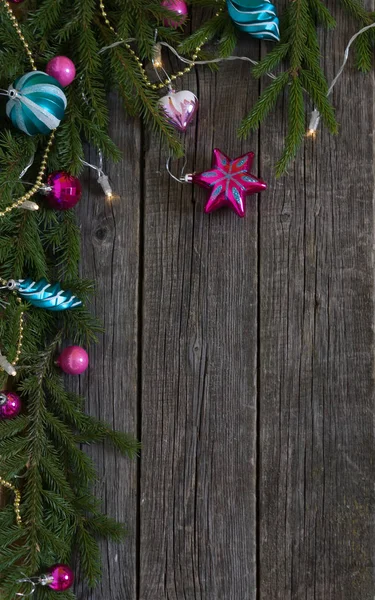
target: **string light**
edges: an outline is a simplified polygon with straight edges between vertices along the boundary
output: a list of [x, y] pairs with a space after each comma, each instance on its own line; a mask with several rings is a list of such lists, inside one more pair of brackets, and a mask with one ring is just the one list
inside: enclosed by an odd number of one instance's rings
[[[29, 200], [25, 200], [19, 207], [21, 209], [25, 209], [31, 211], [35, 211], [39, 209], [39, 205], [38, 204], [34, 202]], [[32, 165], [34, 161], [35, 155], [32, 155], [28, 163], [22, 171], [19, 176], [19, 179], [22, 180], [22, 179]], [[23, 182], [28, 184], [29, 186], [28, 182]]]
[[[182, 62], [189, 65], [194, 66], [198, 65], [200, 66], [228, 61], [233, 61], [237, 60], [249, 62], [255, 66], [259, 64], [259, 62], [249, 57], [243, 56], [238, 56], [220, 57], [213, 59], [200, 61], [196, 60], [193, 61], [187, 58], [182, 56], [178, 53], [176, 49], [166, 42], [160, 42], [161, 45], [167, 48]], [[277, 78], [273, 73], [268, 72], [270, 73], [266, 73], [267, 76], [274, 80]]]
[[320, 114], [318, 110], [314, 109], [311, 114], [311, 116], [308, 130], [306, 136], [309, 137], [314, 138], [316, 137], [317, 129], [319, 125], [320, 119]]
[[[10, 376], [16, 376], [16, 371], [15, 367], [19, 361], [22, 350], [24, 325], [23, 322], [24, 316], [24, 312], [25, 311], [21, 310], [19, 320], [19, 333], [17, 345], [16, 354], [14, 359], [11, 363], [7, 357], [3, 355], [0, 350], [0, 371], [4, 371]], [[8, 288], [6, 280], [0, 279], [0, 283], [1, 283], [3, 287]], [[21, 298], [16, 297], [17, 302], [21, 304]], [[17, 292], [13, 292], [15, 296]]]
[[6, 356], [4, 356], [0, 351], [0, 371], [5, 371], [8, 375], [13, 377], [17, 374], [15, 369], [13, 365], [9, 362]]
[[[25, 200], [23, 203], [18, 205], [17, 208], [21, 209], [25, 209], [31, 211], [35, 211], [39, 209], [39, 205], [38, 204], [34, 202], [29, 200]], [[34, 161], [35, 155], [34, 156], [33, 154], [28, 163], [22, 171], [19, 176], [19, 180], [22, 180], [23, 177], [27, 172], [32, 165]], [[35, 185], [32, 183], [23, 181], [21, 182], [25, 185], [29, 185], [33, 187]], [[5, 183], [10, 183], [7, 181], [1, 184], [1, 185], [5, 185]]]
[[[375, 27], [375, 23], [366, 26], [361, 29], [351, 37], [345, 49], [343, 61], [327, 92], [327, 97], [329, 97], [332, 92], [334, 87], [341, 75], [344, 69], [348, 59], [349, 55], [349, 51], [352, 44], [356, 39], [360, 35], [371, 28]], [[318, 109], [314, 108], [312, 112], [306, 136], [315, 139], [317, 131], [320, 121], [321, 115]]]
[[[166, 42], [160, 41], [157, 44], [168, 49], [182, 62], [189, 65], [189, 70], [193, 67], [198, 65], [201, 66], [223, 62], [228, 61], [233, 61], [237, 60], [249, 62], [255, 66], [259, 64], [259, 62], [246, 56], [238, 56], [220, 57], [213, 59], [200, 61], [196, 60], [197, 54], [193, 55], [193, 60], [187, 58], [180, 55], [176, 49]], [[99, 52], [100, 54], [119, 45], [125, 44], [127, 48], [130, 42], [136, 41], [134, 37], [127, 40], [119, 40], [109, 45], [102, 48]], [[175, 80], [176, 78], [189, 71], [186, 70], [184, 72], [180, 71], [177, 75], [173, 75], [160, 84], [152, 84], [152, 89], [166, 87], [170, 84], [170, 80]], [[269, 72], [265, 74], [275, 81], [276, 77], [273, 73]], [[196, 52], [200, 50], [202, 46], [196, 48]], [[162, 60], [160, 66], [159, 68], [162, 68]], [[151, 85], [149, 81], [147, 85]], [[153, 61], [153, 66], [156, 66]], [[207, 41], [208, 37], [204, 39]], [[157, 52], [159, 52], [158, 48]]]
[[90, 163], [82, 159], [81, 158], [81, 163], [85, 166], [89, 167], [97, 172], [97, 182], [101, 187], [107, 200], [110, 201], [121, 198], [120, 196], [114, 193], [111, 186], [108, 176], [104, 173], [103, 168], [103, 156], [101, 151], [99, 149], [99, 165], [97, 166]]
[[[104, 5], [104, 1], [100, 0], [99, 4], [102, 16], [107, 26], [114, 34], [118, 38], [116, 42], [100, 50], [99, 54], [111, 48], [113, 48], [120, 44], [124, 44], [127, 49], [137, 63], [143, 79], [147, 86], [154, 90], [161, 89], [171, 86], [171, 80], [175, 80], [190, 72], [195, 65], [195, 61], [203, 46], [208, 41], [208, 37], [205, 37], [203, 41], [196, 47], [192, 58], [187, 67], [178, 73], [166, 78], [166, 80], [159, 83], [153, 83], [149, 81], [147, 74], [143, 66], [142, 60], [140, 58], [131, 47], [129, 43], [131, 41], [135, 41], [134, 39], [126, 40], [119, 39], [118, 34], [110, 22]], [[215, 14], [215, 17], [219, 17], [225, 8], [221, 6]]]
[[111, 185], [110, 185], [108, 176], [103, 173], [102, 174], [98, 176], [97, 180], [103, 191], [106, 197], [106, 199], [110, 201], [114, 199], [115, 197], [112, 190]]
[[[162, 55], [162, 46], [160, 42], [155, 42], [155, 43], [153, 47], [153, 54], [152, 61], [154, 68], [159, 69], [159, 68], [163, 68]], [[156, 31], [155, 38], [157, 34], [157, 32]]]
[[[166, 42], [158, 42], [154, 47], [155, 56], [153, 58], [153, 65], [155, 69], [162, 68], [161, 46], [168, 48], [180, 61], [188, 65], [189, 70], [197, 65], [205, 65], [227, 61], [239, 60], [249, 62], [254, 65], [259, 64], [258, 61], [242, 56], [232, 56], [204, 61], [197, 61], [197, 56], [201, 49], [207, 38], [204, 41], [200, 46], [197, 46], [196, 51], [191, 60], [180, 55], [171, 45]], [[126, 41], [120, 40], [109, 46], [102, 48], [101, 52], [105, 51], [120, 44], [125, 43], [126, 46], [136, 58], [140, 65], [143, 77], [146, 81], [147, 85], [151, 85], [152, 89], [160, 89], [169, 85], [171, 81], [184, 74], [187, 70], [178, 72], [177, 76], [173, 75], [164, 82], [157, 84], [151, 84], [148, 80], [141, 62], [129, 45], [129, 41], [135, 41], [134, 38]], [[342, 73], [348, 60], [350, 47], [357, 37], [371, 28], [375, 27], [375, 22], [359, 30], [349, 41], [345, 50], [343, 61], [327, 92], [327, 98], [332, 92], [334, 87]], [[314, 107], [311, 116], [306, 136], [315, 139], [320, 122], [321, 115], [318, 109]], [[113, 32], [117, 35], [114, 29], [110, 24], [107, 17], [102, 0], [101, 1], [102, 14], [107, 24]], [[269, 72], [266, 75], [275, 81], [276, 77], [273, 73]], [[220, 9], [215, 16], [219, 16], [223, 9]]]
[[39, 205], [36, 203], [32, 201], [27, 200], [25, 201], [17, 208], [24, 209], [31, 211], [35, 211], [39, 209]]

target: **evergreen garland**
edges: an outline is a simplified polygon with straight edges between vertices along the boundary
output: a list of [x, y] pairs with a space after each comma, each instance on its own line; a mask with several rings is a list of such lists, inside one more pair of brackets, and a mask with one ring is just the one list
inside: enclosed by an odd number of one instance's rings
[[[17, 526], [10, 492], [6, 494], [7, 503], [0, 511], [0, 596], [5, 600], [13, 599], [20, 590], [19, 577], [38, 575], [48, 566], [58, 562], [72, 563], [73, 552], [77, 555], [88, 584], [93, 587], [101, 575], [97, 536], [120, 540], [125, 532], [124, 527], [101, 513], [100, 506], [90, 490], [96, 475], [92, 462], [80, 448], [81, 444], [108, 441], [120, 452], [133, 458], [139, 446], [132, 436], [116, 431], [83, 412], [83, 399], [68, 391], [54, 361], [61, 344], [68, 340], [86, 346], [93, 342], [100, 327], [87, 308], [93, 289], [92, 283], [79, 278], [80, 239], [74, 212], [47, 210], [41, 201], [38, 212], [16, 209], [0, 217], [0, 278], [5, 279], [28, 277], [60, 282], [84, 300], [84, 306], [61, 313], [51, 313], [17, 301], [13, 294], [0, 295], [9, 304], [0, 310], [0, 351], [11, 358], [18, 350], [20, 312], [24, 311], [24, 338], [16, 377], [8, 381], [5, 372], [0, 372], [0, 389], [16, 389], [24, 401], [25, 409], [16, 419], [0, 422], [0, 476], [21, 489], [22, 526]], [[238, 32], [225, 8], [225, 0], [191, 0], [191, 6], [207, 7], [207, 18], [193, 34], [183, 40], [181, 30], [162, 25], [170, 13], [156, 0], [107, 0], [106, 7], [109, 21], [116, 25], [117, 36], [105, 23], [97, 0], [28, 0], [24, 4], [12, 6], [39, 69], [43, 70], [50, 59], [58, 55], [68, 55], [77, 67], [76, 80], [66, 89], [68, 108], [48, 158], [48, 171], [65, 170], [75, 175], [81, 171], [86, 141], [101, 151], [107, 159], [115, 161], [121, 156], [108, 134], [107, 92], [114, 87], [118, 90], [128, 114], [141, 117], [164, 138], [166, 144], [179, 157], [183, 152], [180, 141], [157, 107], [158, 93], [147, 83], [135, 55], [122, 43], [100, 53], [101, 49], [117, 40], [133, 39], [132, 45], [145, 66], [152, 60], [155, 27], [160, 39], [176, 47], [182, 55], [193, 56], [198, 46], [215, 41], [217, 54], [222, 57], [230, 56], [236, 47]], [[317, 27], [333, 28], [336, 22], [322, 0], [296, 0], [288, 3], [281, 20], [281, 39], [252, 70], [253, 77], [259, 78], [272, 71], [276, 74], [238, 129], [243, 138], [263, 122], [283, 92], [288, 96], [288, 130], [283, 153], [277, 165], [277, 174], [282, 174], [295, 155], [304, 135], [306, 107], [316, 105], [327, 128], [334, 134], [337, 130], [334, 111], [327, 94], [328, 84], [321, 68]], [[34, 155], [34, 166], [29, 169], [27, 179], [34, 182], [46, 144], [46, 136], [29, 137], [14, 130], [5, 116], [0, 121], [0, 212], [28, 190], [18, 177]], [[0, 2], [0, 87], [4, 89], [19, 76], [31, 70], [25, 50], [4, 8]], [[371, 29], [357, 39], [357, 67], [364, 72], [370, 70], [375, 32]], [[359, 0], [340, 0], [359, 28], [375, 21], [375, 13], [367, 12]], [[53, 596], [49, 588], [37, 588], [36, 597]], [[73, 600], [74, 594], [70, 591], [58, 594], [61, 600]]]
[[[276, 166], [276, 174], [279, 176], [286, 172], [288, 166], [295, 156], [303, 140], [306, 129], [306, 117], [314, 106], [320, 111], [323, 122], [331, 133], [337, 133], [338, 127], [330, 97], [327, 98], [328, 84], [320, 64], [321, 52], [318, 39], [317, 28], [332, 29], [336, 26], [335, 19], [322, 0], [291, 0], [281, 15], [281, 41], [276, 44], [269, 44], [270, 51], [252, 70], [252, 75], [257, 79], [271, 72], [277, 76], [264, 90], [255, 104], [239, 126], [239, 135], [246, 139], [251, 131], [257, 130], [275, 106], [280, 95], [286, 93], [288, 105], [288, 130], [282, 155]], [[240, 35], [225, 10], [219, 19], [206, 22], [180, 45], [179, 52], [189, 54], [193, 50], [197, 42], [206, 37], [210, 40], [218, 39], [219, 45], [219, 54], [223, 57], [231, 55]], [[375, 27], [360, 35], [356, 41], [356, 66], [365, 73], [372, 68], [372, 56], [375, 38]], [[375, 22], [375, 13], [366, 11], [361, 0], [340, 0], [341, 6], [351, 17], [356, 30]], [[219, 3], [215, 0], [191, 0], [191, 5], [209, 7], [216, 12]]]

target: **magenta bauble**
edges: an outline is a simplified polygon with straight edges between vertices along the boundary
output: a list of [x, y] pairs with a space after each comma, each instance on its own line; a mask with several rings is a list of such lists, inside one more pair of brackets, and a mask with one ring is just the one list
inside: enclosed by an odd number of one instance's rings
[[12, 3], [16, 3], [15, 4], [21, 3], [25, 0], [8, 0]]
[[89, 362], [89, 358], [87, 353], [85, 349], [79, 346], [74, 345], [68, 347], [63, 350], [56, 362], [61, 369], [66, 373], [72, 375], [78, 375], [82, 373], [87, 369]]
[[50, 207], [59, 210], [65, 210], [73, 208], [77, 204], [80, 199], [82, 194], [81, 185], [79, 179], [66, 172], [61, 171], [52, 173], [48, 176], [47, 185], [43, 191], [47, 196], [47, 201]]
[[64, 591], [68, 589], [73, 585], [74, 581], [74, 574], [72, 570], [68, 565], [60, 564], [55, 564], [49, 571], [47, 577], [49, 582], [48, 585], [52, 590], [57, 591]]
[[165, 26], [169, 26], [175, 28], [182, 25], [186, 20], [188, 13], [188, 8], [184, 0], [162, 0], [161, 5], [171, 11], [175, 13], [180, 17], [179, 22], [175, 21], [171, 19], [167, 19], [163, 22]]
[[46, 70], [47, 74], [55, 78], [61, 85], [65, 87], [72, 83], [75, 77], [76, 73], [75, 65], [68, 57], [64, 56], [56, 56], [47, 63]]
[[16, 394], [10, 392], [4, 391], [0, 391], [0, 419], [11, 419], [17, 416], [20, 412], [22, 408], [22, 403], [20, 397]]

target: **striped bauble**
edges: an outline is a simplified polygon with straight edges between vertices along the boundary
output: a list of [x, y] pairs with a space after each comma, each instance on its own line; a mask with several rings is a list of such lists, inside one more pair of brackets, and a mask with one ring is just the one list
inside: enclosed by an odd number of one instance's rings
[[227, 0], [228, 11], [231, 18], [239, 29], [248, 33], [256, 38], [272, 41], [280, 41], [279, 22], [275, 6], [267, 0], [262, 2], [258, 0]]
[[39, 133], [46, 134], [57, 128], [64, 115], [67, 102], [66, 97], [59, 82], [54, 78], [41, 71], [32, 71], [19, 78], [9, 87], [7, 92], [9, 97], [6, 107], [6, 112], [8, 116], [12, 121], [13, 125], [22, 131], [31, 136]]

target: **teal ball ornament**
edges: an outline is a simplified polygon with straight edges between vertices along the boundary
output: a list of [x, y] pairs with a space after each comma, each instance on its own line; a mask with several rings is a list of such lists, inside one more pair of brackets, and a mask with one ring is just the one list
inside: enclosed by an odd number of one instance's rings
[[58, 127], [64, 116], [67, 103], [67, 99], [59, 82], [54, 78], [41, 71], [32, 71], [22, 76], [9, 86], [7, 92], [9, 99], [6, 105], [6, 114], [11, 120], [14, 126], [28, 135], [32, 136], [40, 133], [47, 134]]
[[276, 7], [267, 0], [263, 1], [255, 0], [227, 0], [227, 5], [229, 14], [235, 24], [240, 30], [248, 33], [255, 38], [276, 42], [280, 41], [279, 22], [277, 15]]

